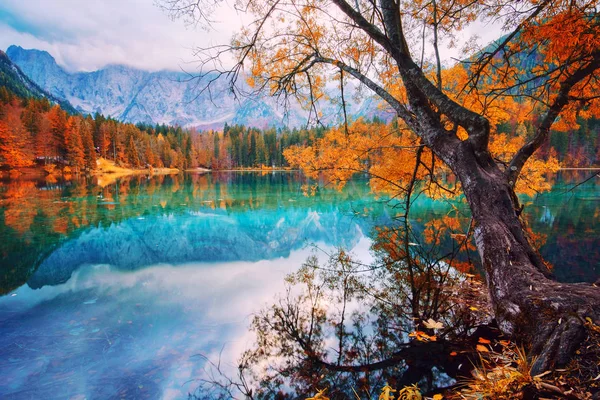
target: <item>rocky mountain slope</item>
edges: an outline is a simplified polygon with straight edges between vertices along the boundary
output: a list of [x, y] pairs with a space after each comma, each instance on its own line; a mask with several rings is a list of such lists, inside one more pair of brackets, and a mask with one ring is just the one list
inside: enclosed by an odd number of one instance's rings
[[[119, 65], [111, 65], [97, 71], [70, 73], [61, 68], [50, 54], [44, 51], [24, 49], [18, 46], [10, 46], [6, 53], [33, 81], [56, 97], [67, 100], [83, 113], [99, 112], [125, 122], [142, 122], [152, 124], [160, 123], [205, 129], [222, 127], [226, 123], [259, 127], [284, 126], [298, 127], [306, 123], [307, 112], [294, 102], [286, 111], [275, 99], [265, 96], [235, 99], [228, 89], [227, 81], [221, 78], [215, 82], [210, 91], [201, 91], [202, 83], [183, 72], [164, 71], [150, 72]], [[349, 114], [353, 116], [386, 116], [370, 98], [358, 103], [349, 104]], [[341, 114], [338, 105], [323, 102], [321, 106], [326, 124], [339, 123]], [[339, 95], [332, 90], [331, 98]]]
[[8, 56], [2, 51], [0, 51], [0, 86], [4, 86], [19, 97], [24, 98], [33, 97], [40, 98], [47, 97], [51, 102], [60, 104], [62, 108], [70, 112], [75, 113], [76, 111], [70, 104], [59, 97], [56, 97], [44, 90], [24, 74], [18, 66], [14, 64]]

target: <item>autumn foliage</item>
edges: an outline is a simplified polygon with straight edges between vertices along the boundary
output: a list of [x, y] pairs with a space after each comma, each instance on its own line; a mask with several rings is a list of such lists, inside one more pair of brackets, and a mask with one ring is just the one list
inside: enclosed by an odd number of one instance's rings
[[100, 157], [113, 161], [118, 164], [135, 168], [162, 167], [183, 169], [201, 167], [215, 169], [282, 167], [287, 165], [282, 153], [288, 147], [298, 145], [310, 145], [325, 132], [325, 128], [303, 129], [259, 129], [236, 125], [225, 125], [222, 131], [212, 131], [198, 132], [193, 129], [185, 129], [163, 125], [134, 124], [122, 123], [99, 114], [93, 116], [69, 115], [57, 105], [52, 105], [45, 99], [26, 99], [18, 98], [4, 87], [0, 87], [0, 164], [12, 169], [36, 165], [64, 164], [77, 173], [96, 169], [96, 159]]
[[[418, 189], [430, 197], [435, 199], [455, 197], [460, 193], [460, 185], [452, 175], [450, 169], [429, 150], [421, 145], [415, 134], [397, 124], [368, 123], [360, 119], [348, 125], [348, 133], [341, 127], [331, 129], [311, 146], [293, 146], [284, 151], [284, 155], [291, 166], [301, 168], [307, 176], [315, 179], [324, 178], [328, 183], [341, 187], [356, 173], [368, 173], [371, 178], [371, 187], [374, 192], [393, 196], [399, 193], [406, 193], [414, 178]], [[560, 165], [554, 151], [544, 158], [534, 157], [525, 166], [522, 179], [517, 182], [516, 192], [530, 195], [551, 189], [551, 185], [547, 178], [551, 174], [559, 170]], [[517, 128], [513, 134], [498, 133], [492, 136], [489, 149], [497, 159], [507, 163], [527, 139], [527, 133]], [[497, 124], [506, 123], [510, 115], [506, 113], [504, 119], [498, 119]]]
[[[102, 157], [130, 167], [169, 167], [182, 169], [200, 167], [215, 169], [246, 168], [270, 166], [282, 167], [289, 165], [302, 168], [309, 176], [315, 177], [317, 172], [325, 172], [332, 182], [343, 184], [353, 173], [367, 171], [373, 176], [373, 190], [384, 193], [393, 193], [412, 176], [417, 151], [420, 145], [415, 134], [396, 122], [389, 124], [377, 119], [372, 121], [358, 120], [346, 127], [299, 129], [261, 129], [226, 125], [222, 131], [200, 132], [162, 125], [124, 124], [98, 114], [93, 117], [71, 116], [58, 106], [53, 106], [46, 100], [18, 98], [4, 89], [0, 101], [0, 163], [10, 168], [19, 168], [42, 164], [65, 163], [74, 172], [90, 171], [96, 169], [96, 157]], [[590, 138], [597, 124], [597, 120], [578, 117], [578, 127], [564, 132], [553, 132], [553, 142], [540, 152], [540, 156], [525, 166], [524, 180], [518, 182], [518, 190], [529, 194], [549, 188], [543, 179], [543, 173], [558, 169], [560, 158], [565, 166], [586, 166], [596, 162], [595, 154], [600, 154], [600, 139]], [[490, 146], [496, 156], [506, 162], [531, 135], [531, 120], [519, 104], [496, 114], [497, 134], [493, 136]], [[433, 182], [448, 176], [449, 171], [442, 163], [432, 159], [431, 151], [423, 148], [420, 160], [433, 171]], [[435, 197], [454, 195], [456, 187], [446, 191], [437, 185], [426, 184], [424, 188]], [[428, 169], [421, 168], [415, 177], [424, 178], [430, 176]]]

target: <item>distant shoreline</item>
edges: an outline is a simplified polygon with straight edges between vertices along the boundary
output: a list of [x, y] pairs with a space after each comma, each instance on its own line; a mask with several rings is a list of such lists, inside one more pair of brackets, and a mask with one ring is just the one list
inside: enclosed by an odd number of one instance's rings
[[[86, 173], [97, 178], [101, 187], [111, 183], [118, 179], [124, 177], [136, 175], [148, 175], [150, 176], [178, 174], [183, 172], [200, 174], [226, 172], [249, 172], [254, 173], [259, 172], [263, 173], [278, 172], [297, 172], [301, 170], [283, 167], [277, 168], [240, 168], [212, 169], [200, 167], [182, 170], [174, 168], [142, 168], [138, 169], [116, 166], [114, 162], [99, 157], [97, 164], [97, 169]], [[53, 174], [49, 174], [40, 165], [31, 167], [17, 168], [12, 171], [16, 174], [13, 176], [10, 170], [0, 171], [0, 179], [42, 179], [51, 175], [58, 177], [62, 173], [58, 171]], [[600, 171], [600, 167], [562, 167], [557, 171]], [[70, 173], [74, 176], [80, 174]]]
[[183, 172], [199, 172], [203, 173], [214, 172], [296, 172], [300, 170], [298, 169], [274, 168], [272, 169], [251, 168], [229, 169], [214, 169], [197, 168], [193, 169], [187, 169]]
[[271, 169], [264, 169], [255, 168], [251, 169], [230, 169], [214, 170], [211, 171], [215, 172], [293, 172], [300, 171], [297, 169], [287, 169], [283, 168]]
[[213, 170], [205, 168], [204, 168], [198, 167], [200, 168], [193, 168], [185, 169], [184, 172], [191, 172], [204, 173], [213, 172]]

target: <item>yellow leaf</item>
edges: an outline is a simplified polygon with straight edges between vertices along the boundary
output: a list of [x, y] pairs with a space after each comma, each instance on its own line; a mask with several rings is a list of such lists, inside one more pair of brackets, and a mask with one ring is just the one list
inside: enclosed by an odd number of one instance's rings
[[391, 387], [387, 384], [382, 388], [382, 391], [379, 397], [379, 400], [393, 400], [394, 398], [395, 397], [391, 394], [397, 391]]
[[441, 394], [436, 394], [433, 396], [433, 400], [441, 400], [443, 399], [443, 395]]
[[398, 400], [422, 400], [422, 397], [419, 389], [417, 385], [413, 384], [414, 385], [404, 387], [398, 394]]
[[320, 390], [317, 389], [317, 394], [313, 397], [308, 398], [305, 400], [329, 400], [329, 397], [325, 396], [325, 391], [326, 393], [327, 388]]

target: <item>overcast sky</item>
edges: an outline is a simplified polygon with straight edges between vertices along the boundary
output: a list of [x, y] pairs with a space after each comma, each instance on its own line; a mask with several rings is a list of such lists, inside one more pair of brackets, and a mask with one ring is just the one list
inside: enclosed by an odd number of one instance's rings
[[[60, 65], [71, 71], [92, 71], [110, 64], [123, 64], [146, 70], [159, 70], [164, 69], [193, 71], [197, 66], [193, 61], [192, 48], [228, 42], [233, 32], [238, 30], [241, 25], [241, 16], [231, 7], [221, 7], [213, 18], [216, 22], [212, 31], [208, 31], [188, 26], [181, 20], [172, 21], [164, 12], [155, 5], [155, 0], [0, 0], [0, 49], [6, 50], [11, 44], [48, 51]], [[500, 30], [486, 26], [474, 27], [484, 44], [498, 37]], [[455, 54], [444, 52], [446, 60], [458, 55], [456, 50]]]
[[195, 47], [210, 44], [228, 42], [232, 32], [241, 25], [240, 16], [231, 8], [222, 8], [214, 18], [217, 22], [214, 26], [215, 30], [208, 32], [199, 28], [189, 27], [181, 20], [172, 21], [165, 13], [154, 4], [154, 0], [0, 0], [0, 49], [4, 50], [12, 44], [44, 50], [53, 55], [59, 64], [71, 71], [92, 71], [109, 64], [124, 64], [147, 70], [173, 69], [177, 70], [182, 67], [190, 71], [194, 66], [187, 63], [194, 60], [191, 50]]

